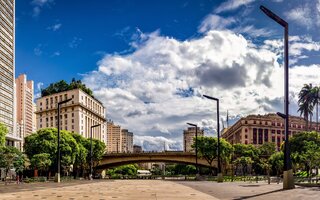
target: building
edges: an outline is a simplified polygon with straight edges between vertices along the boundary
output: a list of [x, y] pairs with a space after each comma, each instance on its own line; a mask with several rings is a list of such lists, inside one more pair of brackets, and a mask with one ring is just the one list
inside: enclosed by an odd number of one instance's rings
[[107, 123], [107, 152], [116, 153], [122, 152], [122, 148], [121, 147], [122, 141], [121, 126], [114, 124], [113, 121], [109, 120]]
[[138, 145], [133, 145], [133, 153], [141, 153], [142, 151], [142, 147]]
[[[16, 119], [17, 127], [16, 129], [20, 136], [20, 137], [24, 139], [27, 136], [31, 134], [34, 130], [35, 119], [33, 97], [34, 99], [34, 85], [32, 80], [27, 81], [27, 77], [25, 74], [21, 74], [15, 81], [16, 89]], [[22, 140], [19, 144], [19, 147], [22, 151], [23, 147], [23, 142]]]
[[[183, 131], [183, 138], [184, 148], [184, 152], [194, 152], [194, 149], [192, 148], [193, 140], [193, 139], [196, 135], [196, 128], [194, 127], [188, 127], [188, 129]], [[197, 134], [200, 138], [200, 136], [204, 136], [204, 131], [198, 127]]]
[[122, 129], [121, 132], [121, 149], [122, 151], [120, 152], [125, 152], [132, 153], [133, 151], [133, 133], [128, 131], [128, 129]]
[[90, 132], [91, 126], [101, 124], [101, 126], [96, 127], [92, 129], [92, 134], [93, 138], [97, 139], [105, 143], [107, 139], [106, 134], [107, 129], [106, 125], [106, 121], [105, 117], [106, 111], [102, 103], [93, 97], [89, 95], [80, 89], [75, 89], [66, 91], [53, 94], [36, 99], [36, 117], [37, 129], [45, 128], [50, 127], [57, 127], [57, 122], [58, 118], [57, 113], [58, 102], [72, 98], [72, 100], [66, 103], [61, 105], [60, 114], [60, 128], [63, 130], [67, 130], [71, 132], [75, 132], [81, 135], [86, 138], [90, 138]]
[[16, 124], [15, 119], [15, 63], [15, 56], [14, 54], [15, 50], [15, 0], [0, 0], [0, 8], [1, 12], [0, 19], [0, 39], [1, 37], [0, 44], [1, 42], [0, 49], [0, 122], [6, 125], [8, 129], [8, 133], [6, 136], [6, 145], [16, 146], [21, 140], [20, 136], [17, 133], [15, 128]]
[[[247, 144], [260, 145], [266, 142], [272, 142], [276, 144], [278, 151], [281, 145], [285, 140], [284, 125], [284, 120], [280, 117], [273, 113], [264, 115], [251, 115], [244, 117], [239, 120], [232, 126], [224, 130], [222, 134], [222, 138], [225, 138], [229, 143], [234, 144], [238, 143]], [[289, 135], [291, 136], [295, 134], [306, 130], [306, 122], [303, 118], [294, 116], [289, 116]], [[319, 130], [316, 123], [312, 123], [312, 130]]]

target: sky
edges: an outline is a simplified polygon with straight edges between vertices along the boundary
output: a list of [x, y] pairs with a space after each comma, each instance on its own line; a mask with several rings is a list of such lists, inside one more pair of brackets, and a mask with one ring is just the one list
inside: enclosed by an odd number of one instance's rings
[[320, 48], [320, 0], [228, 0], [224, 1], [210, 0], [161, 0], [156, 1], [140, 0], [17, 0], [16, 8], [16, 76], [25, 72], [30, 80], [34, 80], [36, 97], [40, 91], [51, 83], [62, 80], [80, 79], [93, 90], [95, 97], [103, 103], [107, 111], [107, 118], [134, 132], [134, 144], [142, 145], [145, 150], [163, 150], [165, 144], [166, 150], [182, 150], [183, 129], [187, 128], [186, 122], [195, 123], [205, 129], [207, 135], [216, 135], [216, 103], [203, 98], [203, 94], [219, 98], [221, 119], [225, 125], [226, 116], [228, 111], [231, 124], [243, 116], [250, 114], [261, 114], [283, 111], [283, 28], [269, 18], [259, 9], [260, 4], [266, 6], [289, 23], [290, 105], [290, 115], [297, 115], [297, 100], [299, 91], [306, 82], [319, 86], [320, 66], [319, 52]]

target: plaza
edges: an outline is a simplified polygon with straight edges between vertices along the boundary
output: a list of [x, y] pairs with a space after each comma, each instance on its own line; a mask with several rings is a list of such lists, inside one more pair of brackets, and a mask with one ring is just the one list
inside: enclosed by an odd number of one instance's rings
[[59, 184], [50, 182], [48, 183], [34, 183], [17, 185], [13, 184], [5, 186], [3, 185], [0, 186], [0, 200], [6, 200], [21, 199], [26, 200], [49, 199], [59, 199], [76, 200], [80, 199], [101, 200], [107, 199], [136, 200], [136, 199], [143, 200], [191, 200], [195, 199], [199, 200], [236, 199], [271, 199], [275, 200], [280, 199], [300, 200], [307, 199], [315, 199], [319, 198], [320, 188], [311, 187], [307, 188], [298, 186], [292, 190], [282, 190], [282, 185], [274, 183], [269, 185], [263, 182], [259, 183], [242, 182], [224, 183], [220, 183], [205, 181], [180, 181], [146, 180], [95, 180], [93, 181], [79, 181], [63, 182]]

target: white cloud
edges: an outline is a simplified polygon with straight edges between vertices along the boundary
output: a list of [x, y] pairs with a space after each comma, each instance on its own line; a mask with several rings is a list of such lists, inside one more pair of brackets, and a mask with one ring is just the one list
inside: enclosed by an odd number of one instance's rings
[[34, 49], [34, 54], [37, 56], [41, 56], [43, 53], [42, 49], [43, 45], [42, 44], [38, 44]]
[[248, 5], [254, 2], [256, 0], [229, 0], [225, 2], [224, 2], [220, 5], [214, 10], [215, 13], [219, 13], [228, 11], [235, 10], [242, 6]]
[[47, 27], [47, 31], [48, 30], [56, 31], [60, 29], [62, 25], [61, 23], [56, 23], [58, 24], [55, 24], [51, 26]]
[[82, 38], [74, 37], [73, 38], [71, 42], [69, 42], [68, 46], [71, 48], [77, 48], [80, 44], [82, 40]]
[[[240, 34], [226, 30], [213, 30], [209, 28], [199, 37], [181, 41], [168, 37], [160, 35], [159, 31], [151, 33], [141, 33], [135, 36], [135, 46], [136, 50], [125, 55], [109, 54], [98, 62], [98, 69], [84, 75], [83, 80], [86, 85], [93, 89], [95, 96], [105, 104], [107, 111], [107, 116], [124, 127], [135, 133], [135, 143], [144, 146], [145, 150], [161, 150], [166, 140], [169, 149], [181, 148], [183, 131], [187, 127], [186, 122], [197, 123], [207, 130], [211, 134], [215, 132], [216, 124], [215, 112], [216, 108], [215, 102], [202, 98], [203, 93], [220, 98], [220, 104], [221, 118], [225, 118], [227, 109], [235, 120], [243, 115], [270, 112], [283, 111], [283, 67], [277, 62], [282, 60], [282, 40], [266, 40], [263, 45], [253, 43]], [[293, 66], [290, 70], [290, 101], [291, 114], [297, 114], [297, 94], [305, 82], [318, 83], [318, 78], [315, 74], [320, 70], [320, 64], [310, 66]], [[295, 56], [304, 56], [300, 52], [315, 50], [317, 46], [299, 45], [299, 43], [314, 43], [311, 38], [294, 36], [290, 38]]]
[[200, 26], [198, 27], [198, 31], [202, 33], [206, 32], [209, 30], [221, 30], [225, 29], [236, 22], [236, 20], [235, 19], [231, 17], [227, 18], [220, 17], [219, 15], [211, 14], [209, 14], [202, 22]]
[[61, 55], [60, 51], [58, 51], [54, 52], [51, 56], [52, 57], [60, 56]]
[[54, 5], [54, 0], [33, 0], [31, 3], [31, 5], [35, 6], [33, 7], [33, 11], [32, 16], [34, 17], [38, 17], [40, 15], [42, 8], [46, 7], [50, 7], [53, 3]]
[[316, 0], [318, 1], [306, 1], [306, 3], [302, 5], [299, 5], [285, 13], [285, 16], [290, 20], [295, 22], [299, 25], [307, 28], [308, 29], [315, 29], [320, 27], [320, 0]]

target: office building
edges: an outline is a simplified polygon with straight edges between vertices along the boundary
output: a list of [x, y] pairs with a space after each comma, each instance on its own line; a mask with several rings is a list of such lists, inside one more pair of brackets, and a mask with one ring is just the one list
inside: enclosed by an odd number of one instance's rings
[[121, 135], [122, 143], [121, 141], [122, 147], [121, 145], [122, 152], [131, 153], [133, 152], [133, 133], [128, 131], [128, 129], [122, 129], [121, 131], [122, 137]]
[[[281, 145], [285, 140], [284, 125], [284, 120], [274, 113], [270, 113], [265, 115], [249, 115], [238, 120], [235, 124], [228, 128], [223, 131], [222, 136], [224, 138], [230, 143], [233, 144], [239, 143], [246, 144], [261, 145], [266, 142], [272, 142], [276, 144], [278, 151]], [[306, 122], [303, 118], [294, 116], [289, 116], [289, 137], [297, 133], [302, 132], [306, 130]], [[319, 130], [316, 123], [312, 123], [311, 128], [313, 130]]]
[[107, 123], [107, 152], [114, 153], [118, 153], [122, 152], [121, 144], [122, 140], [121, 127], [122, 126], [114, 124], [114, 122], [110, 120]]
[[102, 125], [94, 128], [92, 134], [94, 138], [106, 143], [107, 137], [106, 138], [107, 129], [105, 116], [106, 112], [104, 107], [102, 103], [93, 97], [89, 95], [80, 89], [74, 89], [66, 91], [57, 93], [46, 96], [41, 97], [36, 100], [36, 117], [37, 129], [45, 128], [50, 127], [57, 127], [57, 122], [58, 118], [57, 113], [58, 102], [72, 98], [72, 100], [66, 103], [61, 105], [60, 114], [60, 130], [67, 130], [71, 132], [79, 133], [81, 135], [86, 138], [90, 138], [90, 132], [91, 126], [99, 124]]
[[[25, 74], [21, 74], [15, 81], [16, 89], [16, 117], [17, 129], [16, 129], [22, 139], [34, 132], [34, 128], [35, 120], [33, 97], [34, 99], [34, 85], [32, 80], [27, 81], [27, 77]], [[23, 142], [22, 140], [19, 144], [19, 147], [22, 151], [23, 147]]]
[[[193, 138], [195, 138], [196, 134], [196, 128], [194, 127], [188, 127], [188, 129], [183, 131], [183, 138], [184, 148], [184, 152], [194, 152], [194, 149], [192, 147], [193, 141], [194, 143]], [[200, 138], [200, 136], [204, 136], [204, 131], [198, 127], [197, 134]]]
[[15, 110], [15, 57], [14, 53], [15, 49], [15, 2], [14, 0], [0, 0], [0, 9], [1, 13], [0, 18], [0, 57], [0, 122], [6, 125], [8, 129], [8, 133], [6, 136], [6, 145], [17, 146], [21, 139], [19, 135], [16, 131]]

